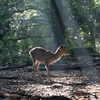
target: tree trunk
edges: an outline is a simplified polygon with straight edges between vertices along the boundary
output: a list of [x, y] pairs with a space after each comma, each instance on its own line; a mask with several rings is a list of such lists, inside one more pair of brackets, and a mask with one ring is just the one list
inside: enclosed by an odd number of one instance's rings
[[52, 30], [53, 45], [53, 51], [55, 51], [58, 46], [64, 44], [65, 42], [65, 28], [63, 20], [64, 20], [63, 17], [62, 1], [63, 0], [50, 0], [50, 4], [51, 16], [51, 24], [52, 28], [53, 32]]

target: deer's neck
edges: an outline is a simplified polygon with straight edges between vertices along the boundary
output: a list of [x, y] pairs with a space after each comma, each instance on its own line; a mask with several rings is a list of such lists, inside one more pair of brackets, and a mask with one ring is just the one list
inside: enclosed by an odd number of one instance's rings
[[61, 55], [59, 52], [60, 51], [58, 51], [54, 53], [54, 59], [55, 61], [60, 59]]
[[56, 51], [58, 52], [52, 53], [51, 57], [49, 57], [49, 64], [50, 64], [60, 59], [61, 55], [59, 52], [60, 51]]

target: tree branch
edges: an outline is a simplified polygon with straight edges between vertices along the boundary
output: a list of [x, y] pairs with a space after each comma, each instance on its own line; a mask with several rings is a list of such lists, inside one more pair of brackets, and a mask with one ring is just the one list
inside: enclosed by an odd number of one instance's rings
[[25, 39], [32, 38], [50, 38], [52, 36], [29, 36], [25, 37], [21, 37], [17, 39], [12, 39], [4, 40], [2, 39], [3, 42], [14, 41]]
[[82, 43], [82, 46], [86, 43], [93, 40], [99, 36], [99, 34], [96, 35], [96, 36], [90, 39], [89, 39]]

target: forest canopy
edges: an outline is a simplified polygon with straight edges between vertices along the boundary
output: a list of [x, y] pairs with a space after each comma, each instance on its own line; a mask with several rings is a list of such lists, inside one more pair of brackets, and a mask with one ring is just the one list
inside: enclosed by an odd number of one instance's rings
[[54, 52], [57, 47], [62, 44], [65, 44], [68, 50], [69, 49], [81, 48], [86, 47], [84, 48], [92, 47], [96, 52], [100, 53], [100, 5], [100, 1], [98, 0], [47, 0], [1, 0], [0, 3], [0, 64], [4, 64], [8, 62], [17, 63], [21, 63], [25, 61], [29, 61], [30, 60], [29, 53], [28, 53], [30, 49], [36, 46], [40, 46], [53, 51]]

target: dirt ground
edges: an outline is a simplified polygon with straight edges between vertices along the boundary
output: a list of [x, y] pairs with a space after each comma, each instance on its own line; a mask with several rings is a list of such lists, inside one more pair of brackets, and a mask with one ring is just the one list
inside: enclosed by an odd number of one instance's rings
[[[32, 66], [24, 67], [25, 68], [16, 69], [4, 70], [0, 71], [0, 91], [2, 91], [8, 93], [21, 93], [29, 95], [45, 97], [58, 96], [63, 96], [69, 98], [73, 100], [100, 100], [100, 69], [99, 71], [100, 66], [96, 66], [97, 63], [99, 63], [99, 61], [95, 63], [93, 62], [93, 58], [86, 59], [74, 62], [71, 61], [67, 62], [66, 66], [69, 65], [83, 65], [88, 67], [83, 68], [79, 72], [79, 70], [59, 70], [50, 71], [52, 81], [47, 81], [46, 77], [47, 73], [46, 71], [40, 71], [41, 75], [43, 76], [44, 80], [41, 81], [37, 74], [36, 73], [36, 78], [34, 81], [33, 76]], [[27, 96], [23, 96], [22, 99], [23, 100], [28, 100]], [[5, 100], [3, 97], [1, 100]], [[13, 77], [11, 78], [6, 78], [8, 77]]]

